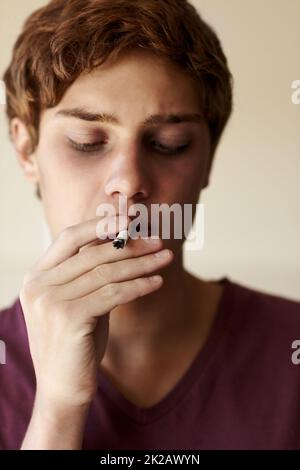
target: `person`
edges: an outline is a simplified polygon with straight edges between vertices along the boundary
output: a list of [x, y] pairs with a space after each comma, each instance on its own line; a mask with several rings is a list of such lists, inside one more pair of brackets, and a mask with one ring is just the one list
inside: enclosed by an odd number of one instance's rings
[[149, 210], [153, 204], [191, 204], [195, 208], [202, 190], [208, 186], [215, 152], [232, 111], [233, 79], [218, 36], [188, 1], [182, 0], [54, 0], [29, 16], [15, 45], [11, 62], [4, 76], [11, 138], [24, 175], [37, 189], [51, 235], [51, 244], [45, 253], [25, 274], [19, 296], [12, 305], [0, 314], [0, 337], [6, 344], [6, 363], [0, 366], [0, 449], [287, 449], [300, 447], [300, 428], [297, 399], [300, 392], [300, 372], [291, 360], [291, 345], [300, 326], [300, 302], [255, 290], [224, 277], [218, 280], [202, 280], [184, 269], [182, 252], [185, 239], [146, 237], [128, 241], [123, 249], [115, 250], [109, 238], [103, 238], [104, 222], [125, 231], [133, 220], [131, 214], [120, 212], [110, 218], [96, 213], [100, 204], [110, 204], [116, 209], [120, 197], [127, 198], [129, 205], [141, 203]]

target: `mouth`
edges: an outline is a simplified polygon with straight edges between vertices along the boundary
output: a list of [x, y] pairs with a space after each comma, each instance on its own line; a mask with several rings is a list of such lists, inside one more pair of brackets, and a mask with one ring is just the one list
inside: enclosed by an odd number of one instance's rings
[[[151, 224], [143, 224], [139, 222], [136, 226], [135, 228], [136, 232], [140, 234], [141, 233], [144, 235], [142, 236], [147, 236], [147, 237], [151, 235]], [[134, 218], [133, 219], [134, 221]]]
[[[146, 232], [146, 236], [150, 236], [151, 234], [151, 225], [149, 224], [145, 226], [144, 225], [144, 229]], [[141, 233], [141, 225], [139, 222], [138, 225], [136, 227], [136, 231], [139, 233]]]
[[[148, 224], [144, 223], [143, 225], [144, 231], [146, 231], [145, 235], [143, 232], [143, 236], [149, 237], [150, 235], [151, 237], [151, 225], [149, 222]], [[140, 221], [136, 226], [135, 228], [137, 233], [141, 233], [141, 225]], [[130, 223], [135, 220], [138, 216], [136, 215], [128, 215], [129, 220], [130, 218]], [[154, 232], [155, 234], [155, 231]]]

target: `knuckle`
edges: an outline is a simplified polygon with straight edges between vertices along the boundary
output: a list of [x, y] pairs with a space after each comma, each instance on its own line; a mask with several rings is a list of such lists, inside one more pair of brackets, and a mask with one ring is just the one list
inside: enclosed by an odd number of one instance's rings
[[53, 303], [52, 296], [50, 292], [45, 292], [37, 297], [34, 302], [35, 309], [38, 311], [48, 311]]
[[30, 282], [31, 280], [36, 278], [37, 277], [35, 272], [34, 271], [30, 271], [28, 272], [27, 272], [23, 278], [23, 283], [24, 285]]
[[39, 286], [37, 280], [35, 279], [30, 279], [29, 277], [25, 279], [24, 278], [23, 284], [21, 288], [21, 293], [22, 297], [27, 299], [30, 300], [34, 299], [37, 295], [39, 290]]
[[107, 283], [110, 277], [109, 274], [109, 268], [107, 265], [103, 264], [100, 265], [95, 267], [94, 270], [97, 276], [100, 280], [101, 282], [106, 283]]
[[87, 248], [88, 249], [83, 250], [79, 253], [79, 257], [83, 262], [85, 264], [89, 266], [92, 266], [95, 262], [95, 255], [93, 251], [91, 249]]
[[32, 301], [44, 290], [47, 284], [47, 273], [42, 271], [36, 270], [32, 270], [27, 272], [23, 278], [21, 289], [21, 293], [22, 297]]
[[65, 239], [69, 238], [70, 234], [70, 227], [68, 227], [64, 228], [61, 232], [60, 231], [59, 238], [64, 240]]
[[67, 243], [69, 244], [67, 245], [75, 245], [76, 243], [75, 232], [73, 227], [71, 226], [64, 228], [60, 233], [59, 237], [60, 241]]
[[102, 292], [105, 296], [111, 298], [109, 297], [117, 298], [119, 294], [119, 288], [117, 284], [113, 283], [109, 284], [107, 284], [102, 288]]

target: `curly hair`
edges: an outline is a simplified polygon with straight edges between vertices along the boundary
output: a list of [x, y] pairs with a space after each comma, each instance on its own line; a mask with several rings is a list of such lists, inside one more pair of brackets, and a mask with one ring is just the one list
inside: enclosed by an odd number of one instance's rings
[[4, 75], [8, 121], [18, 116], [28, 128], [33, 149], [38, 144], [40, 115], [43, 110], [57, 105], [70, 85], [83, 73], [91, 71], [102, 64], [108, 59], [117, 59], [121, 52], [134, 48], [142, 48], [174, 62], [193, 77], [199, 85], [202, 98], [202, 111], [208, 124], [213, 149], [215, 149], [232, 111], [232, 93], [233, 81], [227, 61], [216, 33], [201, 17], [193, 5], [186, 0], [53, 0], [45, 6], [34, 12], [25, 23], [23, 29], [14, 46], [11, 62]]

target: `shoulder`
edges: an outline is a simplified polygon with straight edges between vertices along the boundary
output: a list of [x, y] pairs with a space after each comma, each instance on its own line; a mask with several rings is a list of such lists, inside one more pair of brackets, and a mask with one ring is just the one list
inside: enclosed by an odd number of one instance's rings
[[27, 331], [21, 303], [19, 298], [16, 298], [10, 306], [0, 311], [0, 337], [2, 349], [2, 362], [0, 381], [8, 381], [10, 377], [14, 376], [17, 374], [22, 375], [24, 371], [28, 372], [32, 367]]
[[233, 313], [239, 317], [241, 322], [245, 324], [258, 323], [262, 329], [275, 330], [282, 329], [281, 333], [286, 332], [300, 326], [300, 300], [295, 300], [259, 289], [254, 288], [231, 280], [227, 280], [227, 286], [231, 300]]
[[[0, 311], [0, 337], [2, 348], [2, 353], [5, 348], [5, 361], [1, 360], [2, 364], [4, 361], [7, 367], [4, 367], [2, 372], [9, 373], [14, 368], [23, 364], [26, 360], [29, 361], [30, 357], [28, 339], [27, 330], [22, 308], [19, 297], [17, 297], [10, 306]], [[1, 376], [6, 375], [2, 373]]]
[[5, 338], [11, 340], [15, 338], [18, 342], [20, 339], [20, 334], [23, 339], [26, 334], [26, 329], [25, 322], [21, 305], [19, 297], [14, 299], [11, 305], [0, 311], [0, 339], [5, 340]]
[[271, 367], [283, 367], [286, 371], [292, 364], [291, 358], [295, 341], [300, 340], [300, 301], [295, 300], [258, 289], [230, 280], [226, 279], [225, 283], [224, 308], [226, 312], [227, 329], [228, 333], [227, 338], [228, 342], [238, 350], [240, 359], [251, 360], [256, 368], [266, 366], [266, 362]]
[[19, 449], [29, 421], [34, 398], [35, 382], [34, 371], [29, 348], [26, 326], [19, 297], [10, 306], [0, 311], [0, 330], [1, 350], [0, 373], [0, 413], [2, 426], [0, 428], [0, 449]]

